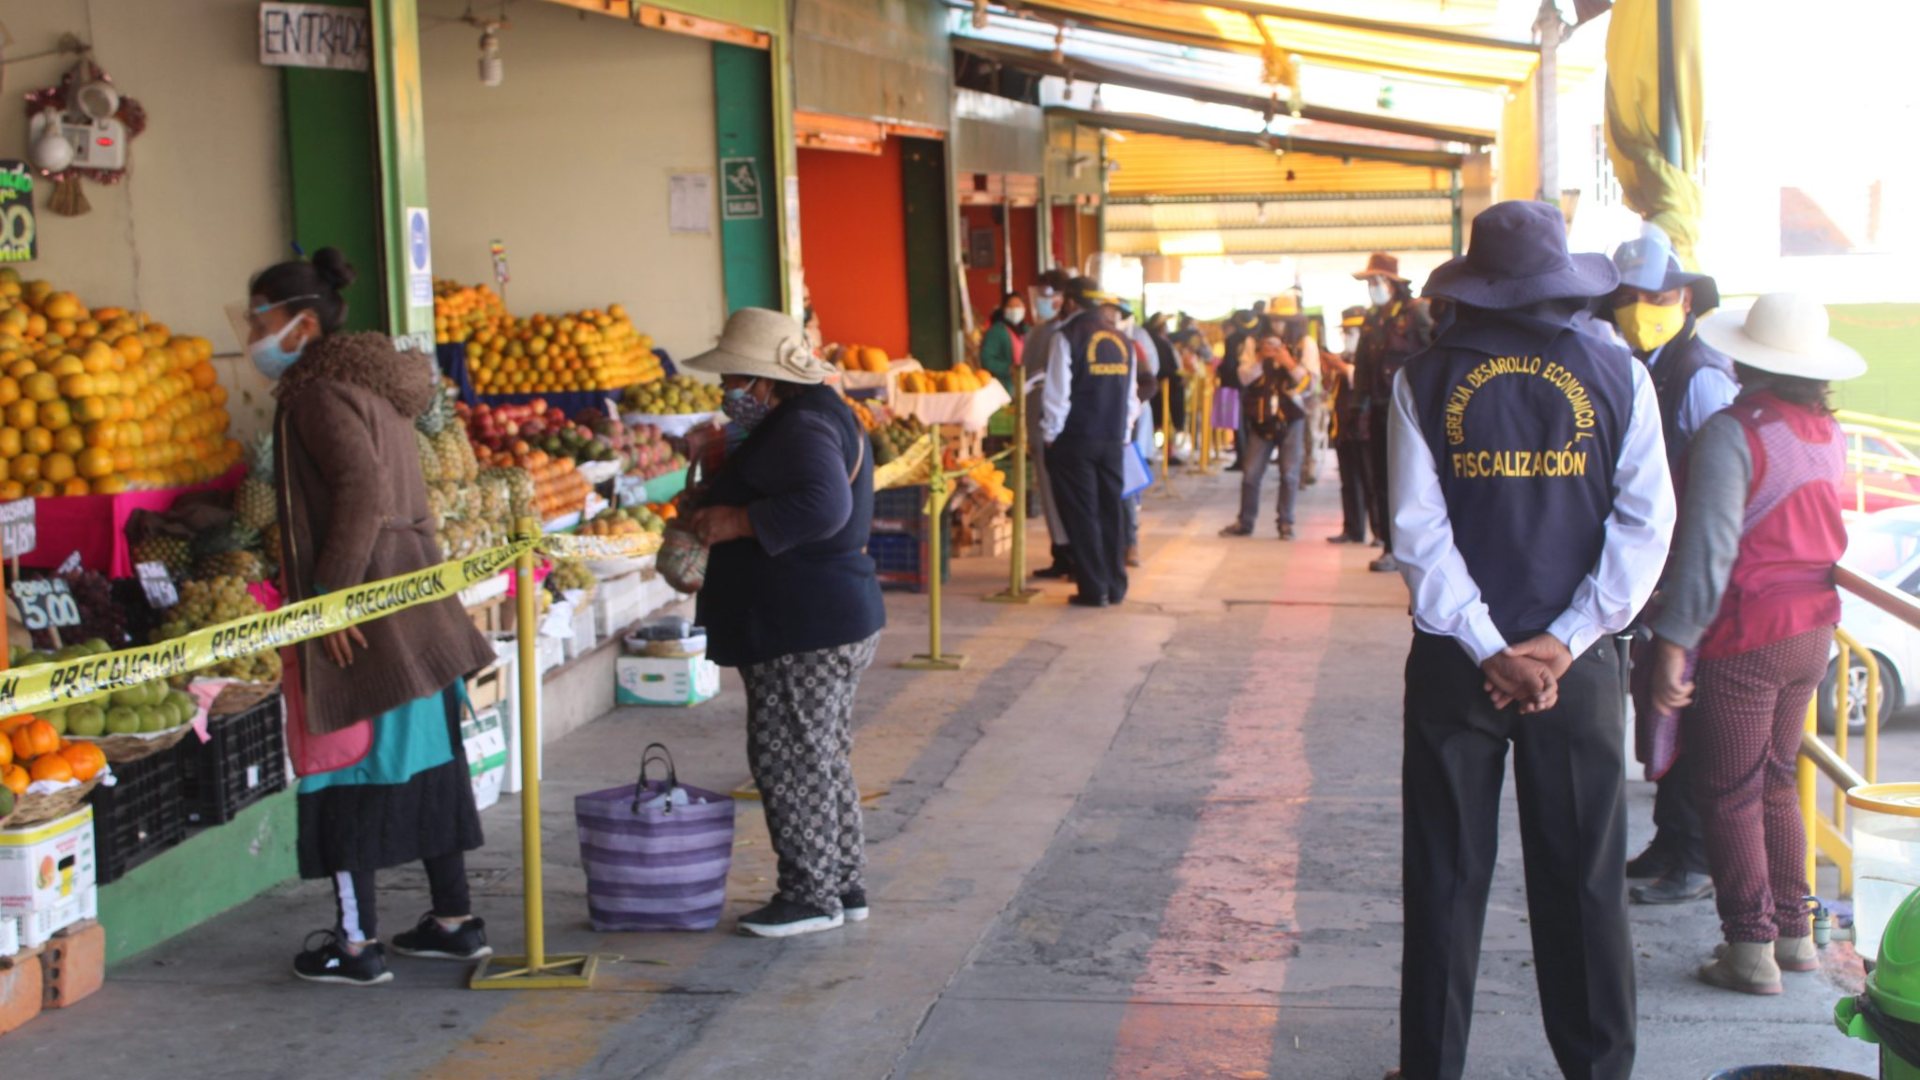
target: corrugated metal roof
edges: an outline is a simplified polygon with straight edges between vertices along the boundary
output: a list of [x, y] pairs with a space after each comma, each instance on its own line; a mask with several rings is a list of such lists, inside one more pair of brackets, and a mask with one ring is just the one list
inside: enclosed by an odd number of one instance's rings
[[1283, 54], [1296, 54], [1310, 61], [1371, 71], [1399, 71], [1481, 85], [1514, 85], [1525, 81], [1536, 67], [1539, 54], [1526, 43], [1460, 35], [1444, 41], [1418, 27], [1367, 20], [1370, 25], [1343, 25], [1287, 15], [1285, 7], [1273, 6], [1283, 14], [1269, 14], [1260, 10], [1268, 5], [1240, 0], [1234, 7], [1172, 0], [1031, 0], [1024, 6], [1077, 17], [1094, 28], [1160, 33], [1168, 39], [1241, 51], [1264, 51], [1269, 42]]
[[1112, 197], [1155, 195], [1264, 195], [1337, 192], [1451, 191], [1452, 173], [1448, 169], [1298, 153], [1279, 155], [1262, 149], [1166, 136], [1137, 133], [1107, 140], [1107, 154], [1117, 167], [1109, 174], [1107, 192]]
[[1157, 255], [1193, 256], [1210, 255], [1270, 255], [1324, 253], [1363, 253], [1382, 250], [1402, 252], [1427, 250], [1446, 251], [1451, 249], [1451, 224], [1431, 226], [1227, 229], [1210, 231], [1107, 231], [1106, 251], [1129, 256]]
[[1368, 199], [1364, 198], [1304, 201], [1260, 200], [1163, 203], [1109, 203], [1104, 220], [1109, 231], [1161, 230], [1166, 231], [1279, 228], [1315, 229], [1369, 227], [1451, 226], [1452, 199], [1445, 193], [1427, 198]]

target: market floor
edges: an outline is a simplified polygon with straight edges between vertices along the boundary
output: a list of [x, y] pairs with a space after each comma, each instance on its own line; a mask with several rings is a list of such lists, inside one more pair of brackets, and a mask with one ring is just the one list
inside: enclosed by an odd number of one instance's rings
[[[894, 665], [927, 646], [925, 598], [889, 593], [890, 627], [860, 695], [856, 770], [868, 799], [873, 920], [838, 932], [776, 944], [731, 935], [594, 935], [587, 927], [570, 805], [573, 794], [631, 780], [646, 741], [669, 743], [687, 781], [726, 791], [745, 781], [742, 696], [731, 674], [721, 699], [688, 711], [622, 710], [559, 742], [548, 753], [544, 824], [550, 950], [615, 953], [594, 991], [470, 993], [457, 966], [396, 959], [394, 984], [366, 991], [304, 985], [286, 967], [303, 934], [331, 918], [331, 902], [315, 884], [290, 885], [120, 967], [94, 1001], [38, 1020], [0, 1047], [5, 1075], [52, 1080], [104, 1077], [620, 1077], [931, 1078], [1204, 1077], [1375, 1078], [1395, 1063], [1399, 912], [1399, 705], [1408, 626], [1399, 578], [1366, 573], [1367, 550], [1326, 545], [1337, 509], [1332, 470], [1305, 498], [1300, 542], [1215, 537], [1231, 517], [1238, 476], [1179, 479], [1176, 498], [1147, 500], [1146, 562], [1123, 609], [1071, 609], [1057, 585], [1031, 606], [987, 604], [976, 598], [1006, 583], [1002, 562], [957, 561], [946, 605], [946, 647], [968, 658], [958, 673], [910, 673]], [[1708, 990], [1690, 976], [1716, 938], [1711, 904], [1637, 911], [1642, 1077], [1692, 1080], [1736, 1064], [1787, 1061], [1873, 1071], [1873, 1050], [1833, 1031], [1840, 976], [1790, 976], [1786, 995], [1763, 1000]], [[1469, 1069], [1474, 1077], [1556, 1077], [1539, 1025], [1511, 801], [1486, 938]], [[519, 947], [517, 803], [510, 798], [486, 816], [491, 845], [471, 863], [478, 904], [502, 950]], [[770, 891], [771, 859], [758, 809], [743, 802], [728, 922]], [[383, 924], [405, 928], [426, 903], [418, 869], [383, 874]], [[1651, 787], [1633, 785], [1634, 844], [1646, 835]]]

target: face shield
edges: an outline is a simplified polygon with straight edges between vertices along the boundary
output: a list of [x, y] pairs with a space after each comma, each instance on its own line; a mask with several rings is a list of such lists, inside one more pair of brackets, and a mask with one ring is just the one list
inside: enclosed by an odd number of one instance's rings
[[272, 333], [273, 329], [266, 317], [272, 311], [300, 301], [319, 300], [319, 295], [306, 294], [263, 305], [255, 305], [251, 302], [227, 304], [224, 309], [241, 352], [247, 351], [251, 343]]

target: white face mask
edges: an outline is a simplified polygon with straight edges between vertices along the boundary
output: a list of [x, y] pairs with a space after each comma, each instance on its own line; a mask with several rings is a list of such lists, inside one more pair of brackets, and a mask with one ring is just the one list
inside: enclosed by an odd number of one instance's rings
[[1357, 350], [1360, 335], [1359, 328], [1348, 328], [1343, 331], [1342, 342], [1344, 352], [1349, 356]]
[[1386, 306], [1394, 297], [1394, 290], [1390, 282], [1379, 278], [1375, 278], [1368, 281], [1368, 291], [1370, 300], [1374, 306]]

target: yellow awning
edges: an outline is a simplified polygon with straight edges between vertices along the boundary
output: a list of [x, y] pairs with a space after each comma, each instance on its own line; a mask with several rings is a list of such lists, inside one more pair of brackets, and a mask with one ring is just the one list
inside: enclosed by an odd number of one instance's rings
[[1068, 16], [1091, 28], [1260, 55], [1271, 49], [1283, 56], [1297, 55], [1306, 62], [1369, 71], [1409, 74], [1472, 85], [1503, 86], [1522, 83], [1538, 64], [1538, 51], [1531, 44], [1415, 25], [1397, 26], [1374, 19], [1340, 17], [1321, 22], [1313, 12], [1257, 0], [1238, 0], [1222, 5], [1174, 0], [1027, 0], [1022, 10]]
[[1109, 138], [1105, 151], [1118, 168], [1109, 174], [1107, 192], [1112, 197], [1155, 195], [1269, 195], [1339, 192], [1451, 191], [1452, 170], [1440, 167], [1294, 152], [1280, 156], [1260, 148], [1162, 135], [1129, 133], [1123, 141]]

